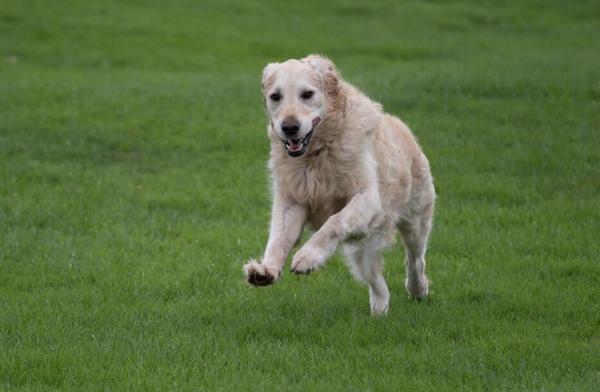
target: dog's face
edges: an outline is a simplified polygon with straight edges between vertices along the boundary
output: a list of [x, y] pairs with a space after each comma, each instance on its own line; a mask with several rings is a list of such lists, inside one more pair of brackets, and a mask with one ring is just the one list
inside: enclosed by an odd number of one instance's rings
[[305, 154], [318, 125], [326, 118], [330, 105], [332, 93], [337, 92], [338, 76], [332, 62], [324, 57], [312, 55], [301, 60], [289, 60], [283, 63], [274, 63], [267, 65], [263, 72], [262, 87], [267, 111], [271, 124], [272, 130], [282, 142], [288, 155], [295, 157]]

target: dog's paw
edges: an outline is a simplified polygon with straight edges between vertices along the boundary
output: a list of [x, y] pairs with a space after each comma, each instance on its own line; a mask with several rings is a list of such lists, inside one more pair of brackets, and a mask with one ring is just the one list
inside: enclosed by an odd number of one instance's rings
[[387, 315], [388, 310], [389, 306], [389, 291], [387, 285], [383, 284], [378, 290], [374, 290], [371, 286], [369, 292], [371, 311], [372, 316], [379, 317]]
[[254, 260], [250, 260], [244, 265], [244, 269], [246, 276], [246, 281], [250, 284], [254, 286], [265, 286], [273, 283], [279, 279], [280, 275], [280, 271], [276, 271], [273, 269], [263, 264], [261, 264]]
[[318, 250], [314, 250], [310, 248], [302, 247], [294, 256], [292, 262], [291, 271], [296, 274], [308, 274], [322, 266], [326, 260], [324, 258]]
[[429, 284], [428, 279], [424, 276], [417, 278], [407, 278], [405, 281], [405, 288], [407, 292], [410, 297], [419, 300], [425, 298], [428, 294], [428, 288]]
[[377, 303], [371, 305], [371, 315], [374, 317], [383, 317], [387, 315], [388, 311], [389, 308], [388, 303]]

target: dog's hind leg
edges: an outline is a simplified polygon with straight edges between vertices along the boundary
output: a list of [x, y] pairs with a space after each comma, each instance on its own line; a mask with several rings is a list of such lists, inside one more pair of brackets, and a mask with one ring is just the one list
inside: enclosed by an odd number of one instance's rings
[[408, 294], [412, 297], [421, 299], [427, 296], [429, 283], [425, 273], [425, 256], [428, 239], [432, 223], [433, 207], [433, 203], [424, 206], [420, 213], [409, 220], [401, 222], [398, 226], [406, 251], [405, 263], [406, 275], [405, 287]]
[[369, 244], [361, 244], [345, 243], [342, 248], [346, 261], [355, 277], [360, 281], [366, 283], [369, 287], [369, 293], [371, 312], [374, 316], [384, 315], [388, 312], [389, 296], [389, 290], [382, 274], [384, 262], [380, 249], [374, 247], [370, 247]]

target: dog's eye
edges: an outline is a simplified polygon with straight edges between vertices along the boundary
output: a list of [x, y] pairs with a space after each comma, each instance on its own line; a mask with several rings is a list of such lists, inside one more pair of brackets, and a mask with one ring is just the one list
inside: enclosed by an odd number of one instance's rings
[[277, 93], [274, 93], [270, 95], [270, 99], [275, 102], [279, 102], [281, 99], [281, 94]]
[[302, 91], [301, 97], [302, 99], [307, 100], [311, 98], [314, 94], [314, 91], [307, 90], [303, 92]]

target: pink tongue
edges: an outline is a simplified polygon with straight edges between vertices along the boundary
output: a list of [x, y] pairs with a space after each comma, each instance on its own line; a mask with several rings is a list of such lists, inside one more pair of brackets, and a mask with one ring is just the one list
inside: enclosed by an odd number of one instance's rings
[[291, 151], [296, 152], [301, 150], [302, 146], [302, 145], [300, 142], [299, 144], [289, 143], [288, 148]]

